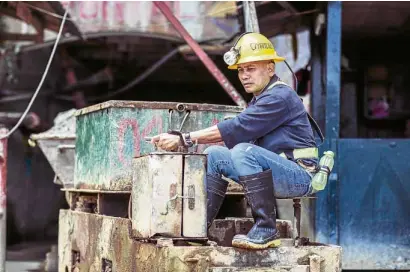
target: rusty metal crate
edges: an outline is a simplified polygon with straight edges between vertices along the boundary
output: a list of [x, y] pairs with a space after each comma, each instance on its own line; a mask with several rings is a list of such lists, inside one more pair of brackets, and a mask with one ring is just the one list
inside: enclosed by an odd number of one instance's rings
[[[145, 141], [144, 137], [150, 136], [173, 129], [180, 129], [184, 132], [202, 129], [216, 124], [227, 118], [233, 117], [242, 111], [241, 107], [217, 105], [163, 102], [114, 101], [110, 101], [77, 111], [76, 130], [77, 134], [74, 182], [75, 188], [80, 189], [123, 191], [131, 190], [131, 166], [132, 158], [150, 153], [154, 151], [153, 145]], [[198, 145], [198, 153], [202, 152], [206, 146]]]

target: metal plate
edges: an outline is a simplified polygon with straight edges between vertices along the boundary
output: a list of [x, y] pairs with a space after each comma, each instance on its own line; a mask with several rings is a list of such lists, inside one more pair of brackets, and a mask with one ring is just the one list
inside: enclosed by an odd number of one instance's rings
[[156, 234], [163, 234], [177, 237], [181, 236], [182, 202], [182, 175], [183, 155], [166, 155], [154, 154], [134, 159], [133, 172], [132, 203], [132, 226], [136, 236], [140, 238], [149, 238]]
[[356, 139], [340, 139], [338, 143], [338, 150], [339, 178], [338, 182], [339, 190], [339, 221], [340, 244], [343, 249], [343, 269], [410, 269], [410, 180], [410, 156], [408, 152], [410, 148], [410, 141], [406, 140]]
[[207, 202], [206, 185], [206, 173], [207, 157], [204, 155], [186, 155], [184, 158], [184, 177], [183, 186], [184, 192], [183, 215], [183, 231], [182, 235], [186, 237], [207, 237], [207, 211], [206, 206]]

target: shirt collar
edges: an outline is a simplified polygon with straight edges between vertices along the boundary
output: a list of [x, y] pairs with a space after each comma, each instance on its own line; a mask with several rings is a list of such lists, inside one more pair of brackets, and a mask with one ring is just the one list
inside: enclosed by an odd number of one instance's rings
[[264, 88], [262, 92], [257, 96], [253, 96], [252, 100], [250, 101], [252, 102], [258, 100], [266, 89], [274, 83], [279, 80], [281, 79], [275, 74], [274, 74], [270, 81]]

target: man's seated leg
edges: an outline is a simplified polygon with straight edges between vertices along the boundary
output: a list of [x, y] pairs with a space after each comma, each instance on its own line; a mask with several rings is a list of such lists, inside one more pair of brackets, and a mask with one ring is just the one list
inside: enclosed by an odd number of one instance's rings
[[222, 175], [231, 179], [237, 180], [237, 174], [232, 162], [230, 152], [228, 148], [220, 146], [211, 146], [206, 149], [204, 153], [208, 154], [208, 158], [207, 165], [208, 165], [206, 182], [207, 190], [207, 227], [209, 228], [217, 215], [225, 197], [227, 189], [228, 183], [226, 180], [222, 179]]
[[245, 191], [245, 195], [251, 207], [253, 216], [255, 221], [255, 225], [247, 235], [238, 235], [234, 237], [232, 244], [238, 247], [260, 249], [279, 245], [279, 236], [276, 228], [275, 195], [282, 198], [301, 196], [307, 193], [311, 179], [309, 175], [305, 170], [295, 163], [279, 156], [279, 155], [255, 145], [243, 143], [236, 146], [231, 150], [232, 159], [235, 167], [238, 171], [239, 177], [239, 181], [243, 184]]
[[239, 180], [242, 184], [244, 188], [245, 196], [251, 208], [254, 221], [254, 225], [247, 235], [237, 235], [233, 238], [232, 245], [236, 247], [254, 249], [262, 249], [270, 247], [276, 247], [280, 245], [280, 236], [279, 232], [276, 228], [276, 222], [275, 203], [271, 169], [260, 173], [240, 177]]

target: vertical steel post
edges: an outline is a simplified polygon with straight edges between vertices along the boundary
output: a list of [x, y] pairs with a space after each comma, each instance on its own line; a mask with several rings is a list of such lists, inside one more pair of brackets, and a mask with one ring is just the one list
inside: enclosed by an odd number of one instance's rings
[[[323, 132], [325, 132], [325, 111], [326, 107], [325, 100], [326, 99], [325, 92], [325, 56], [324, 56], [326, 48], [325, 44], [326, 40], [320, 36], [316, 37], [313, 31], [311, 34], [312, 61], [311, 66], [311, 84], [312, 88], [311, 97], [311, 104], [312, 114]], [[315, 242], [328, 243], [329, 234], [328, 215], [328, 204], [327, 193], [321, 193], [317, 199], [314, 202], [315, 207], [314, 224]], [[325, 144], [324, 144], [318, 148], [321, 153], [326, 150]]]
[[154, 1], [154, 3], [158, 9], [162, 12], [167, 19], [173, 26], [176, 30], [184, 39], [203, 63], [211, 74], [219, 83], [226, 92], [233, 100], [237, 105], [244, 107], [246, 106], [246, 102], [243, 98], [209, 57], [206, 53], [192, 37], [184, 27], [179, 21], [172, 13], [172, 12], [165, 2], [161, 1]]
[[243, 1], [243, 10], [245, 22], [245, 28], [246, 32], [254, 32], [259, 33], [260, 31], [258, 21], [255, 4], [254, 1]]
[[[7, 185], [6, 181], [7, 175], [7, 138], [2, 138], [4, 139], [0, 139], [0, 272], [5, 272], [6, 258], [6, 215], [7, 211], [6, 202], [6, 195]], [[0, 128], [0, 138], [7, 135], [8, 131], [6, 128]]]
[[339, 137], [340, 123], [340, 100], [341, 78], [341, 31], [342, 33], [341, 14], [342, 4], [339, 0], [334, 2], [328, 2], [327, 15], [327, 25], [326, 32], [327, 37], [326, 60], [326, 124], [325, 128], [327, 140], [326, 147], [335, 152], [336, 156], [335, 165], [329, 178], [327, 194], [328, 200], [328, 225], [330, 231], [328, 235], [329, 239], [329, 243], [335, 244], [339, 244], [338, 213], [338, 205], [339, 207], [338, 197], [337, 174], [338, 174], [337, 143]]
[[321, 56], [324, 52], [323, 53], [324, 45], [322, 48], [321, 44], [323, 44], [320, 36], [316, 37], [314, 33], [311, 33], [311, 49], [312, 53], [311, 76], [311, 91], [311, 110], [313, 118], [316, 120], [322, 131], [325, 131], [325, 100], [324, 85], [323, 65], [323, 60]]
[[328, 2], [327, 21], [327, 39], [326, 46], [327, 44], [326, 53], [326, 126], [325, 130], [327, 139], [335, 139], [339, 137], [340, 115], [340, 109], [341, 65], [341, 3], [339, 0], [334, 2]]

